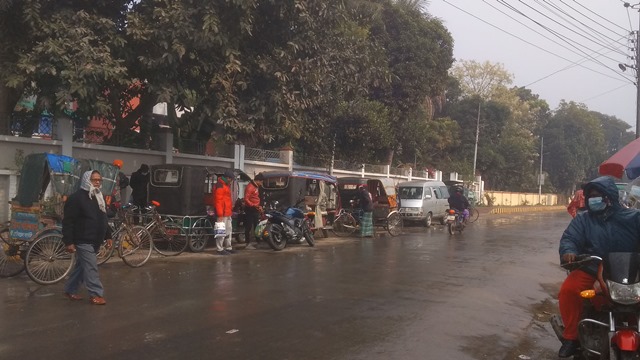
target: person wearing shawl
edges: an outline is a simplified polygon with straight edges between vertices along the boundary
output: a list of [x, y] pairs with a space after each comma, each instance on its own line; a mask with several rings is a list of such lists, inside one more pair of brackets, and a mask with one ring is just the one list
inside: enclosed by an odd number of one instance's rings
[[96, 255], [103, 241], [111, 242], [111, 232], [107, 223], [106, 206], [104, 197], [100, 190], [102, 179], [100, 172], [94, 170], [84, 172], [81, 182], [81, 187], [69, 197], [64, 206], [64, 215], [62, 223], [62, 229], [63, 241], [68, 252], [75, 253], [76, 259], [75, 265], [64, 287], [65, 296], [71, 300], [82, 300], [81, 296], [77, 294], [80, 286], [84, 281], [91, 304], [100, 305], [106, 304], [103, 287], [99, 277]]

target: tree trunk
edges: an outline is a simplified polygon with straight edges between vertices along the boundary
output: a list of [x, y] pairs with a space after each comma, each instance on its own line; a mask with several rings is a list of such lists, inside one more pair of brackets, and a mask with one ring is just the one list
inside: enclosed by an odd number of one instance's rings
[[394, 149], [388, 149], [386, 153], [385, 160], [385, 164], [390, 165], [392, 165], [395, 151]]
[[10, 126], [11, 115], [16, 105], [20, 99], [21, 94], [21, 90], [16, 89], [7, 87], [3, 84], [0, 83], [0, 134], [6, 135], [9, 134]]

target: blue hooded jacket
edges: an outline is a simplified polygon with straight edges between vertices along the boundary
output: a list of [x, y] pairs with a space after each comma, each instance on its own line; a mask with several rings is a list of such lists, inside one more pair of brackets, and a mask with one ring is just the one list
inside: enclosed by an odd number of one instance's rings
[[[640, 252], [640, 211], [633, 209], [626, 209], [619, 203], [619, 193], [614, 181], [611, 177], [603, 176], [593, 180], [584, 187], [584, 193], [587, 198], [590, 191], [594, 188], [611, 200], [611, 206], [606, 209], [604, 213], [594, 214], [589, 211], [578, 214], [571, 222], [564, 232], [560, 241], [559, 252], [561, 259], [563, 254], [572, 253], [577, 255], [588, 254], [603, 257], [612, 252]], [[595, 276], [598, 267], [594, 263], [591, 267], [581, 269]]]

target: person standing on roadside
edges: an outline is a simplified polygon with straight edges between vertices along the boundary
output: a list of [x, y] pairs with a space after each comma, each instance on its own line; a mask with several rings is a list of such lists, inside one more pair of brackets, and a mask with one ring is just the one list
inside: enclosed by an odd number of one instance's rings
[[116, 182], [117, 182], [113, 189], [112, 196], [113, 202], [122, 203], [123, 199], [123, 195], [126, 189], [129, 184], [129, 180], [125, 174], [121, 171], [123, 166], [123, 161], [119, 159], [113, 160], [113, 165], [119, 169]]
[[[253, 245], [251, 245], [251, 238], [255, 236], [255, 229], [258, 224], [260, 217], [260, 215], [263, 211], [260, 202], [259, 190], [262, 186], [262, 179], [254, 179], [246, 186], [244, 195], [245, 215], [244, 225], [245, 229], [245, 239], [246, 245], [245, 249], [253, 250], [257, 248]], [[256, 243], [257, 245], [257, 238]]]
[[584, 193], [582, 189], [578, 189], [575, 193], [571, 201], [567, 207], [568, 212], [574, 219], [578, 213], [586, 211], [585, 198]]
[[104, 298], [104, 289], [99, 277], [96, 255], [103, 241], [107, 241], [108, 246], [112, 245], [110, 228], [107, 224], [106, 205], [104, 197], [100, 190], [102, 179], [100, 172], [94, 170], [85, 172], [82, 177], [81, 188], [71, 195], [67, 200], [64, 207], [64, 215], [62, 223], [62, 233], [67, 252], [76, 254], [76, 260], [75, 265], [64, 287], [65, 296], [71, 300], [82, 300], [81, 296], [77, 294], [80, 286], [83, 282], [88, 290], [90, 304], [101, 305], [107, 304]]
[[231, 243], [232, 235], [232, 222], [233, 204], [230, 186], [235, 176], [232, 171], [225, 171], [224, 175], [219, 176], [213, 192], [214, 200], [214, 206], [217, 217], [217, 222], [225, 222], [225, 237], [216, 237], [216, 249], [218, 255], [229, 255], [234, 253]]
[[132, 203], [142, 209], [148, 205], [148, 185], [150, 181], [149, 166], [146, 164], [142, 164], [138, 170], [134, 172], [131, 176], [129, 185], [132, 189]]
[[357, 196], [358, 204], [362, 211], [361, 226], [360, 225], [361, 233], [361, 237], [371, 237], [374, 235], [373, 230], [373, 204], [372, 197], [370, 193], [364, 185], [359, 185], [358, 190]]

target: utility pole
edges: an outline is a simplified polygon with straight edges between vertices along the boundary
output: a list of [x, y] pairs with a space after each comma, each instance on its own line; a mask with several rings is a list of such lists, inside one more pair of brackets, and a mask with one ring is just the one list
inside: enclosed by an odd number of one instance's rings
[[634, 52], [635, 60], [634, 65], [619, 64], [620, 70], [625, 71], [627, 67], [632, 67], [635, 71], [635, 79], [634, 83], [636, 87], [636, 122], [635, 137], [636, 139], [640, 137], [640, 3], [636, 4], [631, 4], [627, 2], [624, 2], [624, 7], [628, 8], [637, 9], [639, 14], [639, 27], [637, 31], [635, 31], [635, 37]]
[[[639, 30], [636, 31], [635, 50], [635, 67], [636, 75], [635, 73], [636, 97], [636, 126], [635, 137], [636, 139], [640, 137], [640, 83], [639, 78], [640, 78], [639, 74], [640, 68], [640, 16], [639, 17]], [[638, 14], [640, 15], [640, 10]]]
[[482, 99], [480, 97], [479, 99], [479, 103], [478, 107], [477, 120], [476, 134], [475, 143], [474, 158], [473, 163], [472, 182], [475, 186], [476, 175], [476, 171], [477, 155], [478, 150], [479, 130], [480, 115], [481, 107], [481, 103]]
[[540, 165], [538, 183], [539, 181], [539, 204], [541, 204], [541, 189], [543, 181], [542, 169], [543, 163], [543, 147], [544, 139], [545, 138], [541, 137], [540, 152]]

